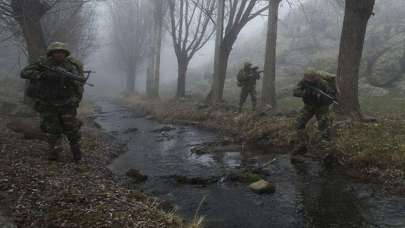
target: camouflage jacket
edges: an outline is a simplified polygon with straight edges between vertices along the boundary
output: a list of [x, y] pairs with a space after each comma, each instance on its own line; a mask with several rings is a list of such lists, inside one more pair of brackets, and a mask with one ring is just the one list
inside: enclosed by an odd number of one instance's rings
[[318, 81], [310, 83], [304, 80], [301, 80], [296, 87], [293, 92], [294, 97], [300, 97], [302, 98], [304, 103], [308, 105], [321, 106], [328, 105], [332, 104], [331, 103], [330, 99], [324, 96], [323, 96], [316, 91], [310, 88], [311, 87], [316, 88], [320, 90], [333, 97], [337, 94], [334, 93], [335, 89], [331, 87], [327, 81], [323, 79], [321, 79]]
[[67, 57], [65, 61], [61, 63], [58, 63], [50, 57], [46, 58], [42, 57], [37, 61], [27, 66], [21, 71], [21, 78], [30, 80], [28, 95], [41, 101], [49, 104], [58, 105], [78, 105], [82, 98], [83, 92], [84, 91], [83, 84], [75, 81], [65, 79], [43, 68], [41, 65], [54, 66], [59, 66], [72, 73], [84, 77], [82, 64], [77, 60], [76, 60], [71, 57]]
[[246, 69], [244, 68], [240, 70], [237, 76], [238, 84], [239, 87], [255, 87], [256, 85], [257, 80], [261, 79], [260, 78], [260, 74], [252, 69]]

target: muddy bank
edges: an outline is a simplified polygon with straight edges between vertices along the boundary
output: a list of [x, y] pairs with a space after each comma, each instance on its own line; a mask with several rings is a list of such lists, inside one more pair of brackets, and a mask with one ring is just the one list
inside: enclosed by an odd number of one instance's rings
[[[227, 140], [249, 144], [254, 144], [262, 149], [274, 152], [287, 154], [291, 152], [296, 142], [296, 135], [293, 127], [297, 112], [293, 111], [271, 115], [260, 111], [255, 113], [247, 112], [241, 115], [237, 113], [237, 107], [227, 104], [212, 107], [204, 105], [203, 101], [194, 99], [150, 100], [140, 97], [128, 97], [123, 99], [123, 103], [130, 108], [141, 109], [148, 113], [148, 118], [153, 118], [162, 122], [187, 124], [215, 130], [225, 136], [229, 136]], [[375, 184], [377, 188], [383, 188], [395, 194], [405, 194], [405, 169], [403, 165], [405, 161], [405, 122], [397, 118], [384, 116], [379, 118], [380, 122], [371, 124], [357, 123], [348, 125], [342, 122], [335, 122], [334, 133], [336, 143], [333, 152], [334, 157], [339, 165], [344, 167], [345, 173], [361, 181]], [[318, 147], [319, 136], [315, 125], [313, 121], [308, 128], [310, 153], [307, 155], [321, 160], [325, 157]], [[369, 134], [371, 130], [374, 134]]]
[[0, 147], [1, 151], [0, 162], [0, 204], [5, 208], [0, 210], [9, 212], [4, 218], [0, 212], [0, 220], [7, 218], [20, 227], [177, 227], [182, 227], [182, 221], [174, 214], [163, 212], [152, 198], [135, 190], [130, 190], [118, 184], [114, 180], [113, 175], [106, 167], [112, 159], [122, 153], [123, 149], [122, 145], [115, 142], [111, 137], [101, 133], [92, 120], [92, 107], [81, 110], [81, 117], [84, 121], [82, 146], [84, 157], [83, 161], [79, 166], [71, 162], [71, 156], [65, 141], [65, 150], [59, 163], [51, 163], [47, 161], [47, 146], [35, 132], [38, 127], [34, 125], [25, 128], [30, 129], [30, 140], [24, 138], [23, 132], [17, 133], [6, 126], [11, 123], [16, 131], [25, 131], [23, 127], [14, 124], [18, 123], [25, 125], [20, 120], [28, 118], [9, 111], [11, 109], [3, 110], [0, 114]]

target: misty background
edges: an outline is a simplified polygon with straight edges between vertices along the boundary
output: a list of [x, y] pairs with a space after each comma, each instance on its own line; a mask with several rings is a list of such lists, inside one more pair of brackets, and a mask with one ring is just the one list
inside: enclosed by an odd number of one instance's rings
[[[305, 69], [313, 68], [335, 73], [336, 71], [340, 36], [344, 10], [344, 5], [337, 0], [282, 1], [279, 20], [279, 31], [277, 49], [277, 83], [278, 97], [288, 96], [291, 89], [299, 79]], [[398, 20], [405, 12], [405, 2], [401, 0], [392, 0], [389, 5], [380, 0], [375, 3], [374, 15], [370, 20], [368, 27], [361, 73], [360, 92], [364, 95], [384, 95], [390, 92], [400, 92], [404, 86], [405, 58], [404, 52], [405, 26], [403, 20]], [[82, 6], [80, 14], [86, 16], [87, 23], [82, 25], [86, 31], [90, 43], [85, 47], [81, 47], [74, 44], [75, 40], [68, 41], [74, 52], [84, 62], [87, 69], [96, 71], [89, 81], [96, 84], [95, 88], [86, 88], [88, 95], [120, 95], [125, 89], [125, 71], [120, 63], [122, 61], [114, 44], [114, 35], [134, 30], [129, 24], [123, 24], [119, 29], [114, 25], [111, 4], [116, 1], [98, 1]], [[225, 97], [233, 98], [237, 96], [236, 73], [243, 62], [248, 61], [262, 68], [264, 58], [267, 14], [255, 18], [244, 27], [239, 35], [230, 55], [225, 90]], [[187, 95], [195, 94], [206, 95], [212, 78], [214, 49], [214, 36], [191, 60], [186, 81]], [[177, 77], [177, 62], [169, 32], [168, 18], [164, 17], [161, 58], [161, 74], [160, 91], [166, 96], [174, 96]], [[0, 55], [1, 77], [13, 77], [26, 62], [26, 56], [20, 44], [21, 40], [9, 40], [1, 43], [2, 51]], [[136, 70], [136, 90], [140, 93], [145, 93], [147, 64], [145, 60], [140, 65]], [[55, 20], [45, 18], [41, 21], [45, 28], [58, 26], [48, 24]], [[50, 36], [49, 41], [59, 40]], [[121, 14], [120, 18], [125, 18], [125, 14]]]

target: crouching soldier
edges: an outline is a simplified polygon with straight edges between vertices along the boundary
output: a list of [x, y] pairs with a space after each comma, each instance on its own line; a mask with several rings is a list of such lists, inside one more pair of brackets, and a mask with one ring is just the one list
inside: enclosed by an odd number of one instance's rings
[[252, 67], [252, 63], [246, 62], [243, 67], [239, 72], [237, 76], [238, 86], [241, 87], [240, 99], [239, 108], [239, 112], [242, 112], [242, 109], [245, 102], [248, 96], [250, 95], [252, 104], [252, 108], [254, 112], [255, 111], [257, 103], [256, 81], [260, 79], [260, 72], [258, 71], [258, 67]]
[[81, 136], [80, 132], [81, 124], [77, 117], [77, 109], [82, 98], [84, 87], [83, 83], [66, 78], [60, 73], [50, 70], [50, 67], [57, 67], [74, 75], [84, 78], [83, 69], [82, 64], [70, 56], [70, 52], [64, 43], [54, 42], [48, 48], [46, 57], [41, 57], [38, 61], [31, 64], [24, 68], [21, 73], [21, 77], [30, 81], [30, 86], [28, 86], [26, 93], [35, 100], [35, 110], [40, 114], [42, 131], [46, 134], [49, 147], [49, 160], [53, 161], [57, 161], [62, 150], [62, 138], [64, 134], [69, 141], [74, 163], [81, 161], [81, 153], [80, 144]]
[[304, 78], [299, 82], [293, 93], [294, 96], [302, 98], [304, 105], [296, 121], [296, 129], [299, 142], [298, 147], [294, 150], [294, 154], [303, 154], [307, 152], [306, 142], [307, 140], [307, 135], [305, 131], [306, 126], [312, 117], [316, 117], [318, 124], [318, 128], [321, 134], [321, 144], [328, 145], [330, 140], [330, 128], [331, 122], [329, 112], [331, 104], [336, 103], [336, 92], [335, 77], [329, 74], [315, 71], [309, 71], [304, 74]]

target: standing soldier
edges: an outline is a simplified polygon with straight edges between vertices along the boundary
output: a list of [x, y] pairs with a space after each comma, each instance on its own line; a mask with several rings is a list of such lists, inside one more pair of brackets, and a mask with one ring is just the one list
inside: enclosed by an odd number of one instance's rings
[[21, 73], [21, 78], [30, 80], [30, 85], [27, 90], [27, 95], [35, 99], [35, 110], [40, 114], [42, 131], [46, 134], [49, 147], [49, 161], [58, 161], [59, 155], [63, 150], [62, 145], [62, 135], [66, 136], [70, 144], [71, 151], [73, 155], [73, 161], [77, 163], [81, 160], [81, 153], [80, 144], [81, 136], [80, 131], [81, 123], [77, 117], [77, 109], [82, 98], [84, 88], [83, 83], [66, 78], [58, 72], [48, 70], [52, 67], [57, 67], [77, 76], [81, 79], [84, 79], [83, 68], [82, 64], [70, 56], [70, 52], [64, 43], [56, 42], [51, 44], [48, 48], [46, 57], [41, 57], [38, 61], [31, 64], [24, 68]]
[[336, 92], [335, 77], [329, 74], [313, 71], [312, 70], [305, 73], [303, 79], [298, 84], [293, 93], [294, 97], [301, 97], [304, 103], [304, 106], [299, 115], [296, 121], [296, 130], [299, 141], [299, 145], [294, 152], [296, 154], [302, 154], [307, 152], [306, 143], [307, 139], [307, 135], [305, 131], [306, 126], [310, 119], [314, 116], [316, 117], [318, 124], [318, 128], [321, 133], [322, 144], [327, 144], [330, 140], [330, 125], [329, 108], [332, 103], [336, 103]]
[[257, 98], [256, 85], [256, 81], [260, 79], [260, 72], [257, 71], [258, 67], [252, 67], [252, 63], [246, 62], [243, 67], [239, 72], [237, 76], [238, 84], [239, 87], [241, 87], [240, 101], [239, 106], [239, 110], [240, 114], [242, 112], [242, 108], [248, 96], [250, 95], [252, 104], [252, 108], [254, 112], [256, 110]]

